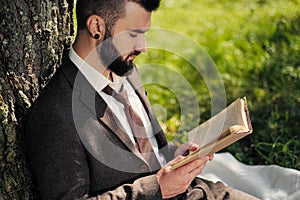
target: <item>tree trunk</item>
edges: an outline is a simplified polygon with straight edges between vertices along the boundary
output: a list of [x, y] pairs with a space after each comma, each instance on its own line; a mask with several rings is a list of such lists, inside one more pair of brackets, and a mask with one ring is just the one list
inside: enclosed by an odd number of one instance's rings
[[42, 1], [36, 0], [0, 0], [0, 17], [1, 21], [0, 28], [0, 121], [0, 199], [34, 199], [38, 197], [36, 193], [33, 179], [26, 162], [23, 138], [24, 134], [24, 127], [31, 105], [37, 97], [40, 91], [50, 78], [61, 61], [63, 51], [71, 42], [73, 31], [72, 15], [73, 5], [73, 0], [46, 0]]

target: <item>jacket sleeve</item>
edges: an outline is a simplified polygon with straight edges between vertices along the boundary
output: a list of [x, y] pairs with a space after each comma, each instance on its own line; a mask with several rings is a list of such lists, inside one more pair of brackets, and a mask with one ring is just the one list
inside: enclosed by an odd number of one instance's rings
[[101, 195], [99, 195], [95, 197], [87, 198], [90, 200], [112, 200], [127, 199], [131, 199], [133, 200], [138, 199], [149, 200], [158, 199], [162, 199], [161, 190], [160, 192], [160, 187], [157, 181], [156, 175], [150, 175], [152, 176], [148, 176], [141, 178], [137, 179], [133, 184], [125, 184], [119, 187], [114, 190], [109, 191]]

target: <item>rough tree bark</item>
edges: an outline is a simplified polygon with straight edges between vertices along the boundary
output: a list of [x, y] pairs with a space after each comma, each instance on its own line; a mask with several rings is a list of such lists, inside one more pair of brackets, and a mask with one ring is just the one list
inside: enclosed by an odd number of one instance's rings
[[0, 169], [0, 199], [34, 199], [38, 197], [35, 191], [32, 176], [26, 164], [25, 151], [23, 142], [24, 130], [24, 125], [31, 106], [42, 88], [51, 77], [61, 60], [63, 51], [71, 42], [73, 31], [72, 18], [73, 0], [0, 0], [0, 67]]

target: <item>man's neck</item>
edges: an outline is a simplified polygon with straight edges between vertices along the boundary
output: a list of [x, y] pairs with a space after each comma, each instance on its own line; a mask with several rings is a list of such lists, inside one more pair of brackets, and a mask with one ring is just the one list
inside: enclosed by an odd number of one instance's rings
[[84, 60], [86, 59], [96, 46], [95, 45], [89, 38], [89, 37], [85, 36], [89, 33], [85, 33], [87, 32], [83, 30], [80, 30], [76, 37], [75, 41], [72, 46], [74, 50], [78, 55], [79, 56]]

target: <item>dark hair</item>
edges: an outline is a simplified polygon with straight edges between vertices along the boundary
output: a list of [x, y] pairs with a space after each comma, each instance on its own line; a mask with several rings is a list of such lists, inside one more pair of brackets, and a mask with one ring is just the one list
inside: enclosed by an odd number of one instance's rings
[[125, 4], [128, 2], [134, 2], [140, 5], [148, 11], [150, 12], [155, 10], [159, 7], [160, 3], [160, 0], [77, 0], [76, 7], [77, 26], [78, 30], [86, 28], [86, 22], [89, 16], [93, 14], [97, 15], [103, 18], [104, 22], [105, 22], [108, 29], [111, 29], [115, 22], [122, 17], [124, 17], [125, 13]]

